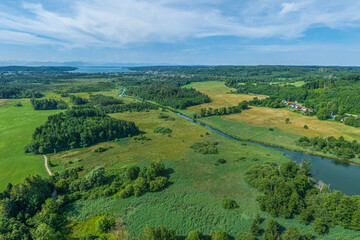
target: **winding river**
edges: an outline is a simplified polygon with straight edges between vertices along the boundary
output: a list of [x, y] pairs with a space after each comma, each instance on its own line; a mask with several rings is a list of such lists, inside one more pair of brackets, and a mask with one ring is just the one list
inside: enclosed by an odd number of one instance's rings
[[[243, 141], [239, 140], [210, 127], [210, 126], [204, 124], [196, 121], [196, 123], [203, 126], [213, 132], [217, 133], [217, 134], [229, 139], [242, 142], [259, 145], [264, 147], [271, 148], [284, 153], [285, 156], [291, 160], [297, 162], [298, 164], [301, 163], [302, 159], [310, 159], [312, 164], [311, 167], [312, 177], [317, 181], [321, 180], [327, 184], [333, 189], [339, 190], [348, 195], [360, 195], [360, 166], [358, 165], [331, 159], [329, 158], [310, 155], [305, 153], [287, 150], [259, 143]], [[179, 113], [175, 113], [179, 116], [190, 121], [194, 120]]]

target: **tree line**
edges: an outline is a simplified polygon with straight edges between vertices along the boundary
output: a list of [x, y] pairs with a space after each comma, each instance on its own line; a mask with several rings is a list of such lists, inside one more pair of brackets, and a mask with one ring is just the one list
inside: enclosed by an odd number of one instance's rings
[[154, 101], [162, 105], [168, 106], [179, 109], [183, 109], [187, 107], [204, 103], [207, 103], [211, 101], [208, 96], [192, 88], [183, 88], [171, 85], [157, 84], [153, 84], [149, 85], [133, 87], [130, 87], [127, 91], [128, 94], [133, 95], [142, 99]]
[[246, 172], [245, 179], [250, 185], [265, 193], [257, 198], [261, 210], [269, 213], [275, 217], [291, 218], [295, 215], [299, 215], [302, 223], [308, 225], [312, 223], [315, 232], [319, 234], [327, 234], [330, 228], [339, 225], [347, 229], [360, 230], [360, 210], [358, 206], [358, 196], [351, 197], [343, 194], [339, 191], [331, 192], [329, 186], [325, 184], [321, 181], [317, 182], [311, 178], [310, 169], [310, 162], [303, 160], [302, 164], [298, 165], [294, 162], [288, 162], [281, 164], [267, 162], [261, 165], [256, 165]]
[[35, 99], [31, 99], [30, 102], [34, 110], [45, 110], [62, 109], [66, 109], [68, 108], [68, 104], [62, 100], [58, 100], [54, 99], [50, 98], [52, 99], [38, 99], [40, 100]]

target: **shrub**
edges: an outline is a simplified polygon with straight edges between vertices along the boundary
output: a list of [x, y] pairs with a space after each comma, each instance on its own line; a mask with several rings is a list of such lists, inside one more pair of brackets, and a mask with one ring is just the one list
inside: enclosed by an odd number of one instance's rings
[[98, 147], [100, 148], [95, 149], [95, 152], [100, 153], [104, 152], [108, 150], [108, 148]]
[[227, 233], [223, 231], [218, 231], [210, 238], [213, 240], [229, 240], [229, 237]]
[[161, 177], [156, 177], [155, 180], [151, 181], [150, 181], [149, 185], [150, 191], [154, 192], [162, 190], [166, 185], [168, 181], [169, 180], [165, 177], [159, 176]]
[[131, 180], [135, 180], [138, 176], [140, 171], [140, 168], [137, 166], [133, 166], [127, 169], [125, 174], [127, 178]]
[[296, 227], [294, 227], [289, 229], [285, 232], [285, 233], [282, 238], [284, 240], [302, 240], [303, 238], [299, 231]]
[[195, 152], [198, 152], [204, 154], [217, 154], [218, 152], [217, 146], [216, 148], [217, 143], [207, 142], [196, 142], [198, 143], [194, 143], [191, 147]]
[[23, 106], [21, 102], [18, 102], [13, 105], [16, 107], [22, 107]]
[[273, 128], [269, 128], [269, 131], [274, 131], [274, 129]]
[[141, 240], [176, 240], [175, 232], [173, 230], [169, 230], [162, 226], [153, 226], [155, 227], [145, 226], [140, 237]]
[[304, 125], [304, 129], [308, 129], [308, 126], [306, 125]]
[[109, 230], [115, 226], [115, 219], [110, 217], [104, 216], [102, 216], [96, 221], [95, 226], [96, 231], [100, 233], [105, 233], [109, 232]]
[[262, 220], [259, 214], [257, 214], [254, 218], [252, 223], [250, 227], [250, 230], [253, 236], [257, 236], [260, 235], [261, 230], [260, 225], [262, 221]]
[[324, 221], [320, 218], [316, 218], [314, 221], [314, 231], [319, 234], [323, 235], [324, 234], [328, 231], [328, 227]]
[[226, 160], [222, 158], [220, 159], [219, 159], [216, 161], [220, 164], [222, 164], [226, 163]]
[[280, 226], [277, 221], [273, 220], [270, 220], [267, 224], [263, 238], [265, 240], [273, 240], [280, 239]]
[[190, 231], [187, 236], [185, 240], [200, 240], [204, 239], [203, 235], [202, 235], [201, 231], [197, 230], [192, 230], [194, 231]]
[[119, 197], [122, 198], [126, 198], [132, 196], [134, 193], [134, 189], [132, 184], [127, 185], [119, 194]]
[[133, 186], [134, 192], [134, 196], [138, 197], [139, 196], [143, 194], [145, 191], [146, 193], [147, 187], [147, 183], [146, 179], [142, 177], [138, 177], [135, 181], [134, 185]]
[[170, 128], [161, 127], [157, 127], [152, 131], [155, 133], [169, 134], [173, 132], [172, 131]]
[[234, 209], [239, 207], [235, 200], [228, 198], [224, 198], [222, 201], [222, 207], [226, 209]]
[[256, 236], [255, 238], [251, 233], [238, 233], [236, 236], [236, 240], [256, 240]]

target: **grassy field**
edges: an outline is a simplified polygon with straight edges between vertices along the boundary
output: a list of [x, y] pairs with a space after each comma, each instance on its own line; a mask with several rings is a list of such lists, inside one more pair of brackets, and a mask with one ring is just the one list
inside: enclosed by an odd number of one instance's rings
[[199, 91], [207, 94], [211, 98], [212, 102], [199, 105], [190, 107], [187, 110], [191, 112], [195, 112], [199, 113], [201, 108], [210, 108], [208, 107], [217, 108], [238, 105], [239, 102], [246, 100], [252, 100], [254, 97], [263, 98], [265, 97], [260, 95], [238, 94], [227, 94], [232, 90], [236, 90], [226, 87], [224, 84], [224, 82], [213, 81], [209, 82], [195, 82], [184, 86], [189, 88], [192, 87]]
[[[78, 201], [68, 207], [66, 211], [68, 216], [72, 221], [71, 225], [72, 237], [77, 237], [84, 233], [94, 233], [93, 226], [98, 216], [103, 214], [112, 213], [114, 217], [122, 219], [131, 233], [139, 234], [145, 225], [163, 225], [172, 229], [176, 229], [177, 234], [185, 235], [189, 231], [193, 229], [201, 229], [206, 235], [212, 230], [224, 230], [233, 235], [239, 232], [248, 232], [253, 216], [257, 213], [268, 220], [272, 218], [267, 213], [261, 212], [255, 199], [260, 193], [247, 185], [243, 178], [244, 172], [252, 166], [267, 161], [283, 162], [288, 159], [280, 152], [253, 144], [246, 144], [224, 138], [212, 132], [206, 135], [207, 130], [201, 126], [185, 120], [172, 113], [168, 112], [175, 120], [167, 121], [158, 118], [161, 110], [147, 112], [112, 114], [116, 118], [134, 121], [151, 141], [135, 141], [129, 138], [114, 142], [102, 143], [87, 149], [79, 149], [68, 151], [51, 156], [51, 162], [56, 165], [52, 170], [60, 169], [64, 167], [84, 166], [86, 171], [100, 165], [105, 166], [108, 171], [136, 164], [143, 166], [154, 160], [163, 160], [167, 168], [174, 170], [169, 179], [172, 184], [163, 191], [156, 193], [148, 193], [140, 197], [131, 197], [126, 199], [112, 198], [102, 198]], [[218, 142], [219, 153], [204, 155], [193, 151], [190, 147], [194, 142], [213, 141]], [[278, 218], [279, 223], [287, 228], [296, 226], [303, 232], [312, 231], [312, 227], [299, 224], [299, 219], [287, 220]], [[240, 207], [235, 210], [226, 210], [221, 207], [221, 200], [225, 197], [230, 197], [236, 200]], [[324, 239], [334, 239], [339, 236], [354, 237], [356, 233], [336, 228], [331, 230], [332, 235]], [[171, 136], [153, 133], [153, 129], [160, 126], [171, 128], [173, 132]], [[107, 151], [100, 153], [93, 152], [99, 146], [111, 148]], [[214, 163], [220, 158], [226, 159], [226, 163], [218, 166]]]
[[[47, 175], [44, 165], [44, 160], [42, 156], [29, 155], [24, 153], [24, 148], [30, 141], [35, 128], [45, 122], [48, 116], [60, 111], [33, 111], [28, 100], [9, 100], [0, 104], [0, 183], [0, 190], [3, 190], [9, 182], [15, 184], [21, 181], [29, 174], [39, 174], [43, 176]], [[23, 106], [21, 107], [14, 107], [14, 102], [21, 102]]]
[[[234, 114], [221, 117], [222, 119], [235, 122], [243, 122], [250, 125], [257, 126], [275, 127], [285, 132], [311, 137], [327, 137], [332, 136], [337, 137], [344, 136], [348, 140], [360, 140], [360, 129], [348, 126], [338, 122], [332, 121], [321, 121], [314, 117], [309, 117], [284, 109], [274, 109], [262, 107], [251, 107], [251, 109], [238, 114]], [[284, 123], [286, 118], [291, 119], [289, 124]], [[304, 125], [308, 125], [309, 129], [304, 129]]]

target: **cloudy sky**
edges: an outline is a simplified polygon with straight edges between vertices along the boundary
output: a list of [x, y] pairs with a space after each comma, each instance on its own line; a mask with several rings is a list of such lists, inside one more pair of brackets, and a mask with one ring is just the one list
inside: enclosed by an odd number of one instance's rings
[[0, 0], [0, 61], [74, 61], [132, 63], [187, 64], [236, 64], [245, 65], [268, 64], [307, 65], [360, 65], [360, 1], [352, 0], [300, 0], [294, 1], [272, 0], [95, 0], [31, 0], [27, 1], [11, 0]]

